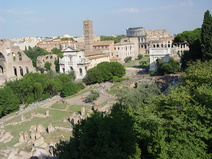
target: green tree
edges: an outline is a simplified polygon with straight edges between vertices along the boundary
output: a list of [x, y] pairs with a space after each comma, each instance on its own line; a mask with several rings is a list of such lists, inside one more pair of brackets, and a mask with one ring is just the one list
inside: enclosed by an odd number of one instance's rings
[[100, 95], [99, 91], [93, 90], [91, 90], [88, 96], [87, 96], [85, 101], [88, 102], [92, 102], [97, 99]]
[[78, 91], [77, 90], [76, 86], [73, 82], [69, 81], [65, 83], [64, 84], [61, 92], [64, 97], [66, 97], [74, 94]]
[[210, 10], [207, 10], [204, 15], [204, 18], [201, 30], [201, 47], [203, 55], [203, 59], [205, 60], [209, 60], [212, 59], [212, 17], [209, 11]]
[[34, 67], [36, 67], [36, 63], [37, 59], [38, 56], [50, 54], [50, 53], [45, 50], [45, 49], [38, 47], [34, 47], [32, 48], [29, 46], [28, 50], [26, 50], [24, 51], [27, 56], [31, 59]]
[[103, 41], [113, 40], [115, 44], [116, 43], [117, 43], [121, 41], [121, 39], [127, 37], [124, 35], [119, 35], [115, 36], [100, 36], [100, 40]]
[[170, 58], [168, 62], [164, 62], [160, 59], [157, 59], [157, 72], [159, 75], [170, 74], [175, 73], [180, 71], [180, 65], [178, 61], [176, 61], [172, 58]]
[[5, 116], [3, 115], [9, 114], [9, 113], [19, 109], [19, 102], [20, 102], [18, 98], [13, 92], [11, 88], [7, 86], [3, 87], [5, 88], [0, 88], [0, 117]]
[[184, 70], [187, 66], [188, 68], [188, 63], [192, 61], [196, 61], [198, 59], [202, 59], [202, 55], [201, 48], [200, 40], [201, 28], [198, 28], [191, 31], [185, 31], [177, 35], [174, 39], [174, 43], [181, 44], [185, 44], [189, 46], [189, 51], [184, 51], [184, 52], [181, 56], [181, 66]]
[[121, 159], [139, 158], [140, 151], [136, 143], [135, 137], [133, 133], [133, 121], [132, 117], [127, 114], [118, 104], [113, 106], [112, 113], [104, 115], [104, 114], [99, 112], [95, 112], [89, 117], [83, 120], [78, 124], [74, 126], [73, 131], [73, 138], [70, 139], [69, 143], [61, 142], [57, 145], [54, 151], [57, 156], [62, 159], [82, 158], [93, 159], [100, 159], [98, 158], [106, 159], [110, 158], [112, 159], [123, 158]]
[[133, 59], [131, 58], [133, 57], [129, 56], [124, 59], [125, 63], [127, 63]]
[[101, 82], [110, 80], [114, 77], [113, 76], [121, 77], [125, 75], [125, 69], [123, 65], [117, 62], [104, 62], [100, 63], [96, 66], [91, 69], [88, 70], [87, 73], [85, 80], [86, 84], [100, 83]]
[[47, 88], [46, 86], [46, 91], [49, 91], [51, 95], [52, 96], [57, 95], [62, 89], [62, 82], [58, 79], [51, 79], [46, 82]]
[[110, 62], [110, 70], [113, 76], [121, 77], [125, 75], [126, 71], [123, 65], [118, 62]]
[[36, 100], [40, 100], [42, 96], [43, 92], [43, 88], [41, 83], [39, 82], [35, 82], [33, 86], [34, 88], [34, 95]]
[[47, 61], [46, 63], [45, 61], [44, 68], [47, 70], [51, 70], [51, 63]]

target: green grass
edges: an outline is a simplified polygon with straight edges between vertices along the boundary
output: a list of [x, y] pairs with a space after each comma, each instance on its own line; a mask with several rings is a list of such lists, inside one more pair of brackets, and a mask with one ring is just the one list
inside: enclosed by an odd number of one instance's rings
[[[80, 112], [82, 107], [85, 107], [85, 109], [91, 109], [91, 106], [85, 105], [72, 105], [68, 106], [67, 110], [69, 111], [76, 112]], [[86, 112], [87, 112], [87, 111], [86, 110]]]
[[56, 103], [52, 105], [51, 108], [60, 109], [65, 110], [68, 105], [69, 104], [60, 103]]
[[[6, 149], [8, 145], [9, 146], [12, 146], [18, 142], [19, 136], [19, 132], [23, 131], [27, 131], [29, 135], [29, 130], [32, 124], [33, 125], [37, 125], [41, 124], [45, 126], [47, 128], [50, 123], [54, 126], [64, 127], [68, 128], [72, 128], [72, 125], [68, 122], [71, 112], [64, 111], [60, 110], [51, 110], [50, 108], [49, 113], [50, 116], [45, 118], [34, 117], [31, 121], [26, 121], [16, 125], [6, 125], [4, 129], [9, 132], [11, 132], [11, 134], [13, 137], [11, 141], [7, 143], [2, 143], [1, 141], [0, 145], [1, 149]], [[45, 114], [45, 113], [47, 109], [43, 108], [37, 108], [25, 114], [24, 115], [26, 119], [29, 119], [31, 115], [29, 114], [32, 112], [38, 113]], [[19, 122], [21, 121], [21, 117], [19, 115], [18, 117], [10, 121], [9, 123], [15, 122]], [[62, 122], [64, 118], [65, 120], [66, 118], [67, 122]], [[50, 134], [52, 138], [54, 138], [53, 134]], [[8, 124], [8, 121], [7, 123], [4, 124]], [[64, 130], [63, 132], [65, 132]], [[70, 134], [69, 135], [70, 137]]]
[[69, 99], [83, 94], [89, 92], [95, 88], [89, 88], [87, 89], [86, 89], [75, 94], [64, 98], [65, 99]]

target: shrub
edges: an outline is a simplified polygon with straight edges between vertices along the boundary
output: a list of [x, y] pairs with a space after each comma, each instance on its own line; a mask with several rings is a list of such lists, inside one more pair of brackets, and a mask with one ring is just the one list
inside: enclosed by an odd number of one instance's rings
[[142, 54], [138, 54], [137, 60], [138, 59], [139, 60], [143, 58], [143, 55]]
[[128, 57], [127, 57], [124, 59], [125, 63], [126, 63], [132, 60], [132, 57], [130, 56]]
[[99, 92], [95, 90], [91, 90], [89, 95], [86, 97], [85, 102], [92, 102], [97, 99], [100, 95], [100, 93]]

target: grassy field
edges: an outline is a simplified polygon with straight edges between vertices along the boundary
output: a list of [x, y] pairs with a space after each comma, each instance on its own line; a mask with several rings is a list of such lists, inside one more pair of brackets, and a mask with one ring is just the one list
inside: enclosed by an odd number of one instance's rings
[[[19, 132], [23, 131], [27, 131], [29, 135], [29, 132], [31, 125], [36, 125], [38, 126], [40, 124], [47, 128], [51, 123], [53, 126], [69, 128], [72, 128], [72, 126], [68, 121], [69, 117], [70, 117], [71, 111], [64, 111], [66, 105], [62, 105], [63, 107], [62, 109], [61, 105], [53, 105], [53, 107], [60, 108], [60, 109], [55, 110], [51, 109], [49, 110], [49, 114], [50, 116], [45, 118], [37, 117], [33, 117], [31, 120], [27, 121], [31, 116], [30, 114], [33, 112], [36, 113], [45, 114], [45, 113], [47, 109], [43, 108], [36, 108], [29, 112], [23, 115], [25, 116], [26, 121], [22, 122], [21, 121], [21, 116], [18, 116], [12, 120], [4, 124], [6, 125], [5, 128], [4, 129], [9, 132], [11, 132], [11, 134], [13, 137], [11, 141], [7, 143], [0, 143], [0, 147], [1, 149], [5, 149], [7, 146], [11, 146], [15, 145], [18, 141], [19, 137]], [[47, 143], [49, 139], [49, 142], [51, 137], [53, 141], [59, 141], [59, 139], [63, 139], [59, 137], [55, 139], [54, 138], [54, 133], [52, 133], [51, 134], [47, 134], [44, 138]], [[63, 134], [64, 138], [67, 139], [71, 136], [71, 133], [69, 132], [62, 131], [57, 130], [60, 132], [55, 132], [55, 133], [62, 134]], [[74, 111], [80, 110], [80, 108], [76, 109]], [[63, 122], [63, 120], [66, 120], [67, 122]], [[13, 123], [16, 125], [11, 125]], [[7, 124], [11, 123], [8, 126]], [[46, 141], [46, 137], [48, 140]]]

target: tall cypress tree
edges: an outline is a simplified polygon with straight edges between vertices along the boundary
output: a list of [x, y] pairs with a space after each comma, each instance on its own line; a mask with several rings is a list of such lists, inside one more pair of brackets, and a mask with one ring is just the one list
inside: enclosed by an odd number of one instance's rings
[[204, 15], [204, 18], [201, 30], [201, 49], [203, 56], [203, 61], [212, 59], [212, 17], [209, 11], [207, 10]]

